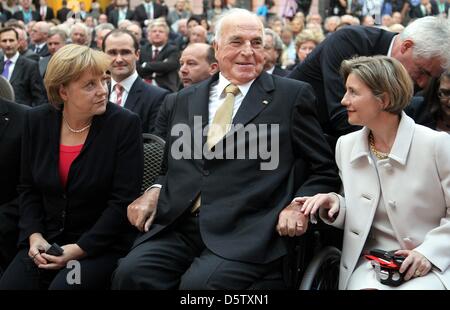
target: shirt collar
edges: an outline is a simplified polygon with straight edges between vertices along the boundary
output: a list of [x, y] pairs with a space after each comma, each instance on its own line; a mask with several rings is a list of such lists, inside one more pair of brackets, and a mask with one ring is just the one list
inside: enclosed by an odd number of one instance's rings
[[[128, 93], [129, 93], [131, 88], [138, 76], [138, 75], [135, 69], [132, 75], [121, 81], [120, 83], [126, 91]], [[115, 79], [111, 79], [111, 89], [114, 89], [115, 85], [119, 83], [114, 80]]]
[[[222, 96], [224, 92], [224, 89], [232, 82], [228, 81], [221, 73], [219, 75], [219, 79], [217, 87], [218, 93]], [[235, 85], [239, 88], [241, 94], [245, 97], [249, 90], [251, 86], [254, 81], [254, 79], [244, 84], [239, 85]]]
[[273, 74], [273, 72], [275, 68], [275, 66], [273, 66], [269, 69], [265, 71], [268, 72], [266, 73]]
[[396, 35], [392, 38], [390, 45], [389, 46], [388, 52], [386, 56], [391, 57], [393, 45], [395, 40], [398, 39], [396, 38], [400, 36]]
[[[20, 55], [19, 52], [16, 52], [16, 53], [13, 57], [9, 58], [10, 61], [15, 64]], [[6, 62], [6, 61], [8, 58], [7, 59], [6, 55], [4, 55], [4, 62]]]

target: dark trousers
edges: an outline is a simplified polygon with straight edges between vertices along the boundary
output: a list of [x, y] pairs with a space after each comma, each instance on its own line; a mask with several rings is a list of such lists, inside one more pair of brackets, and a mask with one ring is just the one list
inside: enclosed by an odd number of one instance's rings
[[[37, 267], [28, 255], [29, 247], [19, 251], [13, 261], [0, 279], [0, 290], [36, 290], [40, 289], [61, 290], [98, 289], [110, 289], [110, 284], [111, 274], [117, 266], [118, 259], [123, 255], [116, 252], [108, 252], [100, 256], [94, 257], [88, 257], [79, 261], [80, 265], [80, 284], [73, 283], [73, 281], [67, 281], [67, 274], [73, 270], [66, 268], [58, 270], [44, 270]], [[74, 279], [70, 274], [68, 279]]]
[[219, 256], [208, 250], [202, 240], [199, 229], [198, 216], [187, 213], [173, 227], [169, 228], [143, 243], [138, 245], [124, 258], [119, 261], [119, 265], [113, 276], [112, 289], [180, 289], [184, 290], [221, 289], [244, 289], [251, 288], [254, 283], [266, 277], [282, 279], [281, 266], [281, 260], [266, 264], [255, 264], [229, 260]]
[[14, 258], [18, 251], [17, 245], [19, 230], [18, 226], [19, 214], [18, 208], [17, 201], [11, 201], [13, 202], [6, 203], [0, 206], [0, 276]]

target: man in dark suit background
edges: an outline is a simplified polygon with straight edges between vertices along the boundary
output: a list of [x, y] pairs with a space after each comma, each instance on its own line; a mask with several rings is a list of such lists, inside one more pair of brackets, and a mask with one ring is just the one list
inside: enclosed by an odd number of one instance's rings
[[132, 20], [134, 16], [134, 12], [128, 8], [128, 0], [117, 0], [116, 3], [116, 8], [109, 12], [108, 18], [108, 22], [112, 24], [116, 27], [118, 27], [118, 25], [121, 21], [126, 19], [128, 20]]
[[21, 8], [13, 14], [13, 18], [19, 20], [23, 21], [26, 24], [33, 20], [34, 21], [39, 21], [40, 17], [38, 13], [32, 9], [30, 0], [21, 0], [20, 3]]
[[53, 8], [48, 6], [47, 4], [47, 0], [39, 0], [39, 6], [36, 7], [37, 12], [38, 11], [41, 18], [40, 20], [43, 21], [50, 21], [54, 18], [55, 18], [53, 10]]
[[143, 3], [142, 3], [135, 8], [134, 20], [138, 21], [140, 23], [141, 27], [145, 27], [146, 26], [152, 21], [162, 16], [165, 16], [165, 12], [164, 7], [157, 3], [151, 0], [144, 0]]
[[17, 251], [18, 232], [18, 219], [19, 215], [17, 186], [19, 182], [20, 168], [22, 128], [24, 127], [25, 113], [28, 107], [0, 98], [0, 195], [0, 277], [2, 272], [15, 256]]
[[372, 27], [351, 26], [343, 28], [329, 36], [311, 52], [307, 59], [295, 67], [288, 77], [307, 82], [312, 85], [316, 93], [318, 100], [317, 108], [320, 122], [325, 132], [336, 138], [357, 129], [355, 126], [350, 126], [347, 121], [347, 110], [340, 104], [345, 92], [344, 82], [339, 72], [342, 61], [357, 56], [385, 55], [394, 57], [404, 65], [416, 85], [422, 88], [426, 86], [430, 77], [439, 77], [443, 70], [444, 64], [450, 60], [449, 54], [450, 50], [450, 31], [447, 21], [432, 17], [428, 17], [419, 19], [408, 25], [401, 34], [393, 33], [380, 29]]
[[[179, 75], [183, 88], [185, 88], [205, 80], [218, 72], [218, 65], [214, 55], [214, 49], [209, 45], [205, 43], [190, 43], [183, 51], [180, 58], [180, 66]], [[177, 94], [178, 93], [168, 94], [160, 107], [156, 121], [155, 131], [154, 133], [164, 139], [167, 139], [167, 129], [170, 125], [170, 121]]]
[[265, 54], [265, 61], [264, 70], [269, 73], [281, 76], [286, 76], [289, 72], [281, 68], [280, 63], [280, 59], [283, 49], [283, 43], [281, 39], [278, 34], [271, 29], [267, 28], [265, 30], [265, 40], [264, 44]]
[[13, 28], [7, 27], [0, 30], [0, 46], [3, 50], [4, 56], [0, 61], [0, 69], [3, 76], [9, 80], [14, 90], [16, 98], [16, 102], [22, 104], [30, 106], [34, 106], [42, 104], [46, 102], [46, 97], [43, 82], [40, 76], [37, 62], [31, 60], [20, 55], [18, 51], [18, 32]]
[[[163, 177], [159, 179], [162, 189], [155, 185], [128, 207], [128, 217], [131, 223], [146, 233], [137, 239], [132, 250], [120, 263], [113, 277], [113, 289], [241, 289], [250, 288], [253, 283], [269, 275], [281, 280], [281, 258], [287, 254], [288, 244], [275, 231], [280, 210], [296, 208], [290, 202], [296, 192], [308, 195], [328, 189], [337, 189], [339, 182], [331, 151], [324, 139], [313, 109], [315, 98], [311, 87], [304, 83], [264, 73], [263, 24], [256, 15], [246, 10], [232, 9], [216, 25], [215, 54], [221, 71], [207, 80], [179, 91], [175, 102], [171, 129], [174, 133], [167, 141]], [[269, 163], [258, 154], [254, 160], [249, 154], [258, 139], [269, 139], [271, 150], [279, 149], [279, 156], [272, 153], [273, 167], [265, 167]], [[297, 160], [311, 168], [301, 188], [294, 188], [293, 166]], [[307, 221], [299, 212], [289, 220], [289, 234], [300, 235], [306, 229]], [[225, 154], [235, 154], [243, 151], [245, 155], [243, 159], [223, 158]], [[178, 151], [187, 152], [180, 159]], [[227, 132], [231, 121], [234, 126]], [[205, 128], [209, 124], [212, 129]]]
[[68, 8], [67, 7], [67, 0], [63, 0], [62, 3], [62, 8], [57, 11], [57, 19], [61, 21], [61, 23], [65, 22], [67, 19], [67, 15], [72, 11]]
[[111, 57], [110, 74], [111, 72], [110, 101], [128, 109], [134, 112], [140, 116], [142, 125], [142, 132], [150, 133], [154, 131], [157, 114], [164, 98], [169, 92], [161, 88], [146, 84], [138, 75], [136, 71], [136, 63], [139, 58], [139, 43], [133, 34], [126, 30], [116, 29], [107, 34], [103, 41], [103, 51]]
[[56, 28], [52, 28], [49, 32], [46, 45], [48, 46], [49, 55], [44, 57], [40, 58], [39, 63], [39, 72], [43, 80], [49, 62], [52, 56], [61, 48], [66, 45], [67, 37], [67, 33], [63, 30]]
[[177, 91], [179, 87], [179, 79], [178, 75], [179, 61], [179, 50], [174, 46], [169, 44], [169, 28], [165, 21], [158, 20], [151, 23], [148, 28], [147, 36], [149, 43], [142, 47], [139, 59], [139, 65], [137, 69], [140, 76], [152, 84], [166, 89], [173, 92]]
[[48, 34], [50, 30], [50, 26], [47, 22], [43, 21], [42, 21], [35, 23], [32, 28], [30, 36], [32, 36], [31, 37], [32, 44], [30, 44], [30, 49], [32, 50], [41, 57], [45, 57], [49, 55], [49, 52], [47, 44]]

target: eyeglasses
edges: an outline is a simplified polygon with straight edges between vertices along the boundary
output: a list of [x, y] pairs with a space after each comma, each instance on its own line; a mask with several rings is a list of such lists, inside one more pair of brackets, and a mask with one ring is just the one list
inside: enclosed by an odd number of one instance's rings
[[439, 89], [438, 94], [439, 99], [444, 100], [449, 100], [450, 98], [450, 89]]

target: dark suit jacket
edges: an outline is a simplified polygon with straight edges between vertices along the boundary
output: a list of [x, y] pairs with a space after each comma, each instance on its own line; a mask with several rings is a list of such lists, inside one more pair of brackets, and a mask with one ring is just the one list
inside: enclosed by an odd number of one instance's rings
[[[14, 67], [14, 69], [9, 81], [14, 89], [16, 102], [22, 104], [30, 106], [34, 106], [42, 104], [46, 102], [46, 98], [45, 91], [42, 79], [40, 75], [37, 62], [31, 60], [20, 55]], [[4, 59], [0, 58], [0, 70], [3, 71], [4, 65]]]
[[0, 205], [10, 201], [18, 196], [16, 188], [19, 180], [21, 144], [22, 134], [25, 117], [25, 113], [28, 107], [12, 102], [0, 98], [0, 183]]
[[[48, 49], [48, 45], [46, 43], [37, 54], [41, 57], [44, 57], [50, 55], [50, 53]], [[35, 48], [35, 44], [30, 44], [29, 49], [33, 50], [34, 52]]]
[[[421, 18], [427, 16], [432, 16], [437, 15], [439, 14], [439, 10], [437, 4], [434, 0], [432, 0], [430, 1], [431, 7], [431, 12], [426, 11], [426, 14], [423, 13], [420, 4], [416, 6], [412, 6], [409, 13], [411, 18]], [[448, 12], [448, 11], [449, 10], [445, 11]]]
[[168, 141], [168, 133], [169, 135], [168, 129], [170, 126], [170, 122], [172, 118], [172, 114], [176, 99], [178, 94], [176, 93], [172, 93], [167, 95], [164, 100], [160, 107], [156, 120], [154, 133], [163, 139]]
[[40, 56], [31, 50], [29, 49], [28, 48], [25, 52], [21, 53], [21, 55], [34, 61], [38, 62], [40, 58]]
[[26, 111], [29, 107], [12, 102], [0, 98], [0, 195], [0, 269], [5, 268], [15, 255], [17, 251], [18, 225], [18, 218], [19, 214], [17, 185], [19, 184], [20, 166], [22, 133], [23, 131]]
[[[53, 10], [54, 9], [48, 6], [47, 7], [46, 13], [44, 19], [45, 21], [49, 21], [53, 19], [54, 18], [55, 18]], [[40, 14], [40, 9], [41, 8], [37, 9], [37, 12]], [[42, 20], [42, 16], [40, 15], [40, 20]]]
[[272, 73], [273, 74], [284, 77], [288, 75], [289, 73], [289, 71], [283, 69], [279, 66], [275, 66], [275, 67]]
[[51, 55], [47, 55], [49, 56], [43, 57], [39, 60], [39, 71], [40, 75], [42, 78], [43, 79], [45, 75], [46, 70], [51, 57]]
[[[118, 26], [118, 22], [119, 14], [118, 9], [115, 9], [111, 11], [108, 16], [108, 22], [112, 24], [117, 28]], [[133, 19], [134, 15], [134, 11], [127, 9], [126, 15], [126, 19], [131, 20]]]
[[177, 91], [179, 88], [179, 78], [178, 74], [179, 62], [179, 51], [176, 46], [166, 44], [159, 54], [155, 61], [152, 61], [153, 54], [151, 44], [148, 44], [142, 47], [137, 70], [140, 76], [144, 79], [151, 79], [153, 73], [156, 73], [156, 81], [159, 86], [173, 92]]
[[156, 119], [160, 106], [163, 101], [165, 96], [169, 93], [167, 90], [147, 84], [139, 76], [132, 86], [126, 100], [124, 107], [139, 115], [142, 125], [142, 133], [154, 133]]
[[[13, 18], [19, 20], [24, 21], [24, 16], [22, 11], [18, 11], [13, 14]], [[32, 11], [31, 15], [32, 17], [31, 19], [35, 21], [40, 21], [40, 18], [39, 13], [35, 12], [37, 11]]]
[[348, 125], [346, 109], [340, 103], [345, 93], [344, 82], [339, 72], [342, 61], [357, 56], [387, 55], [390, 43], [396, 34], [380, 29], [372, 27], [350, 26], [341, 29], [330, 35], [320, 44], [311, 53], [304, 61], [295, 67], [288, 77], [309, 83], [313, 88], [317, 96], [318, 102], [318, 114], [321, 125], [326, 133], [336, 137], [348, 133], [357, 129], [357, 127]]
[[[144, 4], [140, 4], [135, 8], [134, 15], [134, 20], [138, 21], [141, 25], [141, 27], [145, 27], [145, 20], [150, 18], [147, 15]], [[153, 19], [159, 18], [159, 17], [163, 16], [165, 12], [164, 8], [160, 4], [154, 3], [153, 4], [153, 9], [154, 7], [153, 16], [154, 14]]]
[[[193, 153], [184, 159], [176, 159], [170, 150], [174, 146], [178, 151], [180, 147], [180, 139], [195, 139], [189, 147], [185, 144], [183, 149], [198, 153], [206, 141], [204, 136], [201, 142], [194, 136], [194, 117], [202, 117], [199, 127], [200, 130], [208, 124], [208, 109], [211, 84], [218, 78], [218, 74], [207, 80], [180, 91], [176, 99], [171, 123], [190, 129], [190, 133], [181, 133], [179, 137], [170, 137], [166, 144], [166, 155], [163, 167], [166, 175], [159, 180], [163, 186], [160, 193], [155, 220], [149, 232], [136, 239], [135, 246], [151, 238], [164, 229], [192, 207], [194, 201], [201, 192], [202, 204], [199, 219], [200, 232], [206, 247], [217, 255], [228, 259], [253, 263], [268, 263], [286, 254], [287, 250], [286, 240], [277, 235], [276, 228], [279, 212], [288, 205], [295, 194], [300, 196], [336, 190], [339, 184], [339, 179], [330, 148], [324, 139], [313, 108], [315, 98], [311, 87], [304, 83], [271, 75], [264, 72], [253, 83], [233, 120], [233, 124], [243, 124], [248, 129], [253, 126], [279, 124], [279, 131], [268, 128], [265, 134], [262, 130], [256, 136], [266, 138], [273, 149], [279, 146], [278, 166], [273, 170], [262, 170], [260, 164], [265, 161], [260, 158], [232, 160], [222, 159], [193, 159]], [[301, 188], [294, 188], [293, 165], [299, 159], [312, 169]], [[250, 140], [248, 136], [238, 140], [236, 130], [227, 135], [233, 137], [237, 143], [233, 143], [228, 151], [237, 151], [236, 145], [244, 147], [248, 150], [257, 139], [254, 135]], [[241, 136], [243, 129], [237, 131]]]
[[91, 256], [100, 253], [106, 249], [116, 249], [127, 250], [135, 236], [133, 227], [127, 221], [127, 207], [139, 194], [142, 180], [143, 166], [143, 154], [140, 122], [138, 116], [109, 102], [105, 113], [94, 117], [90, 131], [81, 152], [71, 165], [66, 187], [61, 186], [58, 164], [62, 113], [48, 104], [30, 110], [27, 116], [23, 139], [22, 174], [19, 188], [20, 196], [20, 241], [24, 242], [32, 233], [41, 232], [49, 242], [60, 239], [67, 243], [76, 243]]
[[62, 8], [61, 9], [57, 11], [57, 19], [61, 21], [61, 22], [65, 22], [67, 19], [67, 15], [72, 11], [69, 9], [64, 7]]

